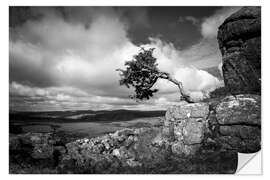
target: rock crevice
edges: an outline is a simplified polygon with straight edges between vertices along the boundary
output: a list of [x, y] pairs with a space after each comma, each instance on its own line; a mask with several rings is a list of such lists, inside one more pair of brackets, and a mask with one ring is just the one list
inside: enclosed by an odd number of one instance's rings
[[233, 94], [251, 93], [255, 93], [260, 94], [261, 88], [261, 7], [244, 7], [226, 19], [223, 24], [219, 27], [218, 34], [218, 41], [219, 45], [222, 55], [222, 60], [223, 64], [222, 68], [225, 85]]

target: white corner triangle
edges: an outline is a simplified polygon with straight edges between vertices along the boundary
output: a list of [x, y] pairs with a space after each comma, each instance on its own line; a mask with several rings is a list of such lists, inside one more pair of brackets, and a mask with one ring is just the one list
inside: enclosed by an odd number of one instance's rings
[[236, 172], [236, 174], [243, 175], [260, 175], [262, 174], [261, 155], [261, 151], [258, 152], [249, 154], [242, 153], [238, 153], [238, 166]]

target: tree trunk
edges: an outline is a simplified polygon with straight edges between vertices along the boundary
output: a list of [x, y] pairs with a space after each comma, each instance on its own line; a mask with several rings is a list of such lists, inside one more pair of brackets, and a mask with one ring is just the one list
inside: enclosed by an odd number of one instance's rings
[[194, 103], [194, 102], [188, 94], [186, 91], [185, 93], [185, 91], [181, 82], [180, 82], [175, 79], [169, 78], [168, 80], [172, 82], [178, 86], [181, 96], [181, 98], [185, 101], [189, 103]]
[[169, 73], [161, 72], [160, 76], [158, 77], [165, 79], [166, 79], [170, 81], [176, 85], [178, 86], [181, 96], [181, 98], [185, 101], [189, 103], [194, 103], [194, 102], [188, 94], [189, 94], [189, 93], [185, 91], [181, 82], [171, 77]]

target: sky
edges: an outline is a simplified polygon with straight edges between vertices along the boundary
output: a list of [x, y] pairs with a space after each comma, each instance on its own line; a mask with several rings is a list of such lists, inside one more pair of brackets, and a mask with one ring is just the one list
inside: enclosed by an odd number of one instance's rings
[[119, 85], [120, 75], [115, 69], [120, 68], [125, 69], [124, 63], [132, 58], [141, 48], [155, 48], [154, 55], [157, 59], [160, 70], [168, 72], [183, 83], [184, 88], [191, 93], [192, 97], [199, 100], [206, 94], [223, 85], [222, 75], [211, 74], [206, 69], [221, 69], [221, 56], [216, 38], [219, 25], [231, 14], [237, 11], [241, 7], [208, 7], [203, 7], [10, 7], [9, 20], [9, 92], [10, 110], [19, 111], [36, 111], [81, 110], [90, 109], [94, 110], [111, 109], [165, 110], [168, 106], [179, 103], [180, 95], [176, 86], [165, 80], [159, 80], [155, 86], [159, 90], [151, 100], [138, 102], [128, 98], [134, 91]]

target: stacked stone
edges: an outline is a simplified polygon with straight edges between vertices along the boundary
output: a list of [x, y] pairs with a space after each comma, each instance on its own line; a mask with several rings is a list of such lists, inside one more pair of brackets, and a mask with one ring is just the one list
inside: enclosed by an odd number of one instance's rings
[[195, 154], [201, 146], [204, 139], [205, 134], [207, 130], [207, 117], [209, 113], [209, 107], [207, 103], [196, 103], [192, 104], [186, 104], [179, 106], [173, 106], [168, 109], [166, 113], [166, 117], [164, 123], [163, 134], [168, 138], [171, 143], [172, 152], [179, 155], [188, 156], [196, 155]]
[[223, 99], [215, 108], [216, 118], [219, 128], [219, 135], [216, 139], [224, 148], [237, 151], [243, 153], [252, 153], [256, 152], [260, 150], [261, 136], [261, 97], [258, 95], [238, 95], [236, 96], [229, 96]]

